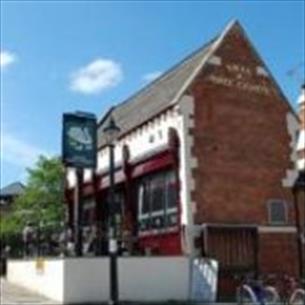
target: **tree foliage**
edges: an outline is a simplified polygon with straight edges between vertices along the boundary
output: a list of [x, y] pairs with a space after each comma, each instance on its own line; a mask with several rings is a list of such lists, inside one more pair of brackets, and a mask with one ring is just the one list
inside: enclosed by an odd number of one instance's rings
[[41, 156], [33, 168], [27, 169], [28, 177], [24, 192], [15, 201], [13, 205], [13, 211], [6, 217], [1, 220], [1, 233], [13, 233], [20, 232], [27, 223], [31, 223], [34, 227], [40, 226], [44, 227], [51, 226], [58, 226], [64, 219], [64, 169], [61, 162], [57, 157], [49, 158]]

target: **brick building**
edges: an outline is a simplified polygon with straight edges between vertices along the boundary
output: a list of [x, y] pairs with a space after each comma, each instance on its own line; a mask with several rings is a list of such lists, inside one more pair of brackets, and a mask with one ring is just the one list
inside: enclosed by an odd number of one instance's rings
[[300, 125], [300, 129], [298, 139], [297, 147], [298, 161], [297, 166], [300, 171], [304, 171], [305, 169], [305, 84], [303, 84], [300, 96], [299, 97], [297, 103], [298, 103], [299, 111]]
[[[123, 241], [133, 240], [133, 250], [154, 255], [202, 255], [216, 258], [220, 263], [220, 293], [230, 290], [226, 278], [233, 274], [249, 272], [260, 273], [282, 272], [298, 276], [298, 270], [295, 213], [291, 188], [297, 176], [296, 166], [297, 156], [295, 149], [299, 121], [291, 106], [239, 23], [232, 22], [216, 37], [124, 102], [110, 109], [99, 122], [98, 139], [98, 167], [96, 173], [85, 172], [83, 191], [86, 197], [83, 216], [84, 225], [94, 224], [107, 231], [107, 190], [109, 186], [108, 165], [108, 152], [102, 130], [112, 116], [122, 130], [115, 146], [117, 226]], [[75, 173], [71, 168], [68, 173], [68, 200], [70, 223], [73, 227], [73, 187], [75, 183]]]
[[18, 182], [14, 182], [0, 189], [0, 218], [3, 217], [8, 214], [12, 210], [12, 206], [14, 202], [15, 199], [23, 193], [25, 187], [22, 183]]
[[305, 84], [303, 84], [301, 92], [297, 102], [300, 122], [300, 126], [297, 145], [297, 154], [298, 158], [297, 162], [297, 166], [299, 173], [299, 175], [295, 183], [294, 192], [296, 216], [297, 221], [296, 223], [299, 235], [298, 246], [300, 264], [300, 272], [303, 277], [305, 277]]

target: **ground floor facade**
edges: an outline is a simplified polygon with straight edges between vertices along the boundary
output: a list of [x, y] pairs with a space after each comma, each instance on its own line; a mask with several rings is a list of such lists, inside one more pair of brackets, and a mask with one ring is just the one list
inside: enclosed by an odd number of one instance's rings
[[[181, 175], [178, 151], [179, 145], [173, 145], [145, 157], [133, 163], [127, 161], [120, 166], [116, 168], [115, 177], [116, 234], [119, 241], [129, 255], [164, 256], [183, 256], [187, 255], [214, 258], [220, 263], [218, 291], [220, 297], [233, 295], [242, 275], [249, 274], [255, 276], [273, 274], [286, 274], [295, 277], [299, 276], [297, 232], [296, 226], [291, 222], [280, 224], [251, 223], [246, 219], [233, 222], [230, 218], [220, 222], [209, 222], [204, 217], [196, 219], [193, 225], [185, 225], [182, 221], [182, 200], [180, 194]], [[90, 182], [83, 185], [82, 190], [84, 198], [82, 206], [81, 222], [84, 228], [96, 227], [99, 234], [107, 239], [109, 224], [109, 205], [108, 200], [109, 178], [107, 172], [97, 176]], [[76, 224], [75, 213], [74, 190], [70, 188], [67, 192], [68, 222], [72, 229]], [[276, 205], [273, 212], [275, 219], [288, 216]], [[191, 252], [188, 247], [190, 239], [193, 243]], [[103, 245], [107, 247], [107, 242]]]

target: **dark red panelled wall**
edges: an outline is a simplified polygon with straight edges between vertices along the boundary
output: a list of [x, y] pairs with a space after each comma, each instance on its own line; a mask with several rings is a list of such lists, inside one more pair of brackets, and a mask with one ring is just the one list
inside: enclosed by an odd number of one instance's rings
[[[176, 226], [166, 229], [154, 230], [143, 232], [139, 232], [137, 228], [137, 201], [135, 188], [137, 179], [168, 169], [174, 170], [176, 177], [177, 194], [179, 194], [179, 140], [175, 129], [169, 129], [169, 139], [167, 147], [162, 150], [141, 159], [135, 162], [131, 162], [129, 156], [129, 148], [125, 145], [123, 148], [123, 161], [121, 166], [116, 169], [115, 178], [116, 176], [116, 188], [123, 189], [124, 195], [124, 201], [123, 230], [129, 235], [136, 238], [138, 250], [144, 253], [145, 249], [149, 249], [152, 255], [182, 255], [181, 238], [181, 223], [180, 218], [181, 212], [179, 195], [177, 198], [178, 220]], [[93, 223], [100, 230], [105, 231], [107, 227], [107, 207], [105, 195], [109, 186], [108, 173], [106, 172], [99, 175], [95, 175], [90, 183], [83, 183], [83, 193], [86, 199], [94, 197], [95, 203]], [[73, 230], [73, 197], [74, 189], [70, 189], [66, 191], [69, 220], [69, 225]]]

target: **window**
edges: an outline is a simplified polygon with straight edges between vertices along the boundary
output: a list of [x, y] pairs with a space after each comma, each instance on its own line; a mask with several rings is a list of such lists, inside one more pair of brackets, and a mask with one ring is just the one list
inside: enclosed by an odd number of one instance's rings
[[287, 206], [285, 201], [281, 200], [269, 200], [268, 203], [268, 209], [269, 219], [269, 223], [275, 225], [283, 225], [287, 223]]
[[124, 194], [123, 190], [117, 190], [119, 191], [115, 192], [114, 198], [115, 202], [114, 214], [116, 230], [118, 234], [120, 234], [122, 229], [122, 216], [124, 213]]
[[167, 186], [166, 184], [167, 189], [166, 193], [167, 197], [167, 209], [176, 208], [177, 202], [177, 190], [175, 173], [172, 171], [168, 173], [167, 178]]
[[82, 223], [83, 226], [89, 226], [93, 224], [94, 219], [95, 201], [92, 199], [88, 199], [84, 201], [83, 206]]
[[152, 214], [159, 215], [157, 214], [163, 213], [165, 202], [165, 178], [166, 177], [161, 174], [154, 177], [154, 178], [150, 180], [150, 186], [151, 206], [151, 210]]
[[177, 196], [176, 179], [174, 171], [164, 171], [151, 175], [147, 176], [140, 180], [138, 184], [138, 218], [140, 230], [145, 231], [145, 230], [156, 229], [176, 225], [178, 220], [177, 213]]
[[144, 196], [147, 196], [146, 188], [145, 183], [141, 183], [138, 188], [138, 202], [140, 203], [139, 206], [140, 214], [144, 215], [149, 213], [150, 208], [149, 207], [149, 200]]
[[[109, 194], [108, 190], [104, 193], [105, 199], [104, 204], [107, 209], [111, 208], [112, 210], [113, 215], [114, 219], [114, 223], [117, 236], [121, 236], [119, 235], [122, 234], [123, 217], [124, 213], [124, 205], [125, 207], [124, 198], [125, 198], [124, 191], [121, 187], [116, 187], [114, 191], [114, 202], [113, 202], [111, 207], [110, 208], [109, 201]], [[108, 227], [110, 224], [110, 218], [108, 218]], [[110, 217], [109, 213], [108, 216]]]

